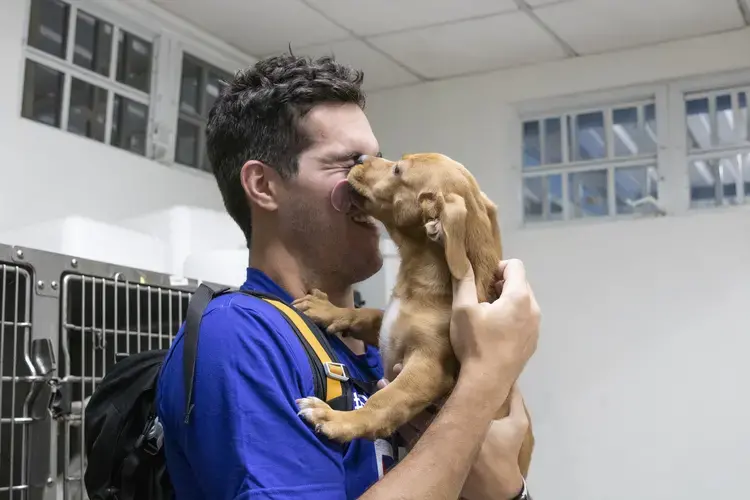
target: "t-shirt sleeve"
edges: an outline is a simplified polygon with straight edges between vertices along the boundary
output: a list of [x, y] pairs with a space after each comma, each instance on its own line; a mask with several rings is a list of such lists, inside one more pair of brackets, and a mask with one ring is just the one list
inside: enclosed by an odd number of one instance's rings
[[308, 367], [306, 372], [299, 367], [301, 362], [310, 366], [301, 347], [292, 331], [282, 334], [266, 316], [275, 315], [276, 311], [260, 314], [255, 310], [230, 303], [224, 307], [208, 311], [202, 320], [194, 386], [194, 407], [189, 425], [185, 428], [183, 448], [204, 490], [204, 497], [214, 499], [318, 499], [337, 500], [346, 498], [345, 479], [340, 445], [320, 437], [297, 414], [296, 399], [312, 394], [312, 378]]

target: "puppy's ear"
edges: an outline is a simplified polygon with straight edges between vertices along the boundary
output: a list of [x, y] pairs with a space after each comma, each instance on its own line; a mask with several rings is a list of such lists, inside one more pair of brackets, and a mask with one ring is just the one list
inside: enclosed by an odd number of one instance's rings
[[486, 211], [492, 232], [494, 242], [500, 252], [501, 257], [502, 259], [502, 242], [497, 214], [497, 207], [484, 192], [480, 192], [480, 197]]
[[425, 191], [420, 194], [418, 199], [421, 207], [424, 223], [429, 224], [437, 220], [440, 226], [438, 231], [443, 243], [447, 264], [452, 275], [456, 280], [464, 277], [470, 266], [466, 248], [466, 223], [467, 213], [466, 202], [462, 197], [455, 194], [444, 195], [433, 191]]

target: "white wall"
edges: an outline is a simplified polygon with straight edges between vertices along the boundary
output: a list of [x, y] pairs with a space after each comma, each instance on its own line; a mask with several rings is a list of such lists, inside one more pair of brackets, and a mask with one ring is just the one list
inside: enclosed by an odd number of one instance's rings
[[0, 54], [5, 70], [0, 81], [0, 156], [3, 162], [0, 166], [0, 230], [75, 214], [107, 222], [180, 204], [224, 210], [214, 179], [210, 175], [177, 167], [167, 167], [142, 157], [56, 129], [20, 118], [20, 99], [23, 76], [23, 54], [22, 45], [26, 21], [26, 0], [4, 0], [0, 20]]
[[562, 500], [590, 500], [750, 498], [750, 400], [748, 396], [750, 337], [750, 209], [720, 210], [678, 217], [522, 230], [519, 174], [508, 159], [515, 156], [510, 139], [516, 101], [587, 92], [750, 66], [750, 29], [721, 35], [619, 53], [560, 62], [384, 92], [370, 97], [369, 114], [386, 156], [395, 157], [407, 152], [438, 151], [451, 155], [472, 170], [500, 210], [506, 255], [524, 259], [543, 310], [543, 331], [539, 349], [524, 375], [522, 385], [534, 419], [538, 445], [532, 468], [531, 486], [535, 497]]

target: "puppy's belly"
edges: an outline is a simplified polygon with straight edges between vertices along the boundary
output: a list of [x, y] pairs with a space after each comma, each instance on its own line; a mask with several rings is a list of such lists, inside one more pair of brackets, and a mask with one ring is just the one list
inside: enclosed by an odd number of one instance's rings
[[392, 346], [393, 331], [400, 313], [401, 303], [401, 299], [396, 297], [392, 297], [384, 312], [379, 335], [379, 348], [381, 356], [383, 360], [384, 369], [386, 376], [390, 379], [392, 375], [393, 366], [400, 360], [393, 359], [396, 357]]

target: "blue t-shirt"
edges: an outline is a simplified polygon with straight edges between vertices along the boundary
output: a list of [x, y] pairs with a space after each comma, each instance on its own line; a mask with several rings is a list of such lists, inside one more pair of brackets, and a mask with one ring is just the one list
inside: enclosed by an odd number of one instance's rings
[[[308, 359], [298, 338], [275, 307], [257, 298], [237, 293], [221, 296], [210, 303], [202, 317], [194, 383], [194, 406], [189, 424], [184, 423], [185, 392], [183, 381], [183, 325], [175, 339], [165, 361], [158, 384], [157, 411], [165, 429], [165, 451], [168, 471], [178, 500], [201, 499], [219, 500], [242, 499], [315, 499], [340, 500], [357, 498], [378, 479], [393, 462], [393, 448], [389, 442], [358, 439], [348, 444], [339, 444], [315, 433], [311, 426], [297, 416], [296, 399], [314, 395], [312, 374]], [[355, 355], [336, 336], [329, 336], [333, 348], [354, 377], [368, 382], [384, 377], [378, 350], [369, 346], [364, 355]], [[250, 268], [243, 288], [269, 293], [290, 304], [293, 298], [261, 271]], [[355, 408], [365, 403], [367, 395], [354, 393]]]

